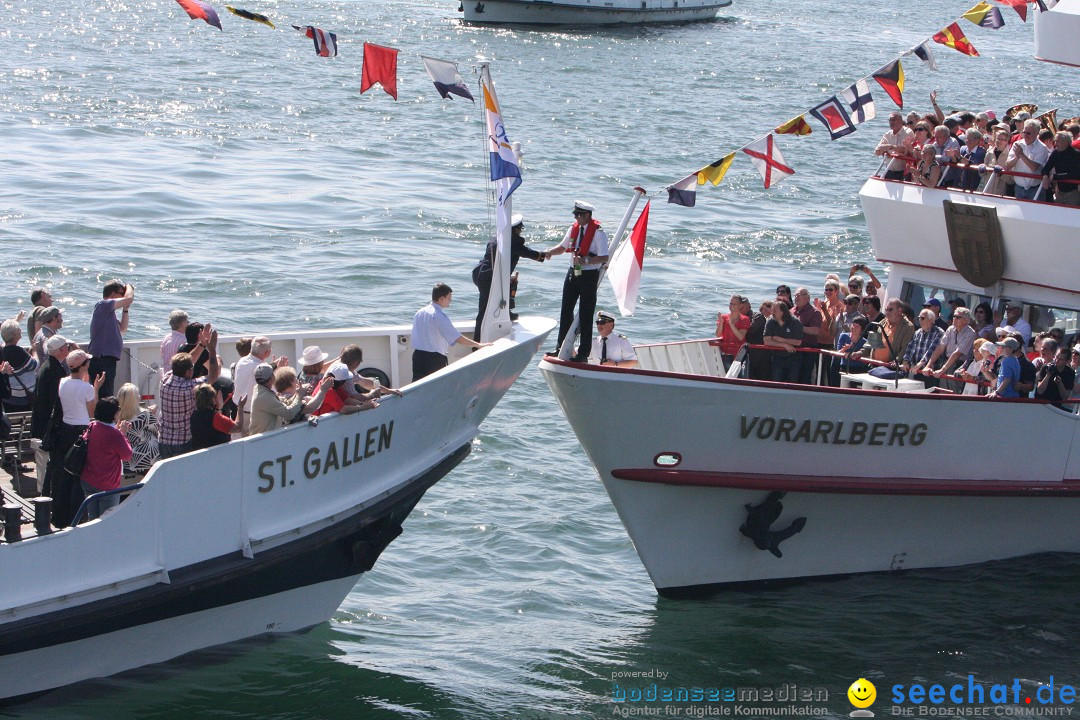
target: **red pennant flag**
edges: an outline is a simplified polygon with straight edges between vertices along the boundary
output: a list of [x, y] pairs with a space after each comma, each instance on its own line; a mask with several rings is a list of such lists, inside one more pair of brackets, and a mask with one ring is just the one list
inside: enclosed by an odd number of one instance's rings
[[396, 76], [398, 50], [365, 42], [363, 55], [361, 93], [365, 92], [376, 83], [380, 83], [386, 93], [397, 100]]
[[883, 67], [873, 74], [873, 79], [879, 83], [892, 100], [896, 103], [898, 107], [903, 108], [903, 99], [902, 94], [905, 83], [905, 75], [899, 59]]
[[998, 2], [1013, 7], [1024, 22], [1026, 22], [1027, 8], [1028, 0], [997, 0]]
[[968, 40], [959, 26], [958, 23], [954, 22], [933, 36], [933, 40], [939, 43], [955, 49], [958, 51], [967, 55], [976, 57], [980, 55]]
[[178, 4], [184, 9], [191, 19], [200, 19], [204, 21], [208, 24], [216, 27], [220, 30], [222, 30], [220, 19], [213, 7], [206, 3], [199, 0], [177, 0]]

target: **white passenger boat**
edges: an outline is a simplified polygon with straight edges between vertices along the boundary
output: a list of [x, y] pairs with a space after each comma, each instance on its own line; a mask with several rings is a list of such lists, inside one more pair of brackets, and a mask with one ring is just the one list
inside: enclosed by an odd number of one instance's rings
[[[718, 586], [854, 573], [961, 565], [1051, 551], [1080, 552], [1080, 415], [1034, 400], [1003, 401], [928, 391], [916, 380], [884, 381], [867, 375], [844, 376], [843, 388], [817, 387], [728, 377], [717, 349], [704, 340], [639, 347], [639, 369], [608, 368], [546, 358], [540, 368], [595, 468], [658, 591], [674, 595]], [[1058, 325], [1069, 335], [1077, 333], [1080, 301], [1075, 245], [1080, 233], [1080, 209], [938, 189], [872, 177], [860, 192], [876, 258], [892, 265], [886, 293], [920, 308], [928, 298], [963, 298], [969, 308], [985, 301], [998, 309], [1005, 298], [1023, 303], [1025, 316], [1036, 330]]]
[[[534, 356], [554, 323], [544, 318], [521, 318], [510, 335], [475, 353], [458, 352], [449, 367], [411, 384], [410, 326], [338, 330], [272, 336], [276, 353], [297, 357], [303, 346], [317, 344], [332, 354], [349, 342], [362, 345], [369, 373], [380, 372], [389, 382], [404, 385], [402, 398], [387, 396], [375, 410], [345, 416], [331, 415], [157, 463], [127, 499], [103, 517], [61, 531], [0, 545], [0, 698], [16, 697], [169, 659], [191, 651], [252, 636], [297, 631], [326, 621], [390, 542], [400, 534], [406, 518], [427, 489], [467, 457], [480, 424]], [[117, 377], [153, 391], [158, 386], [158, 343], [131, 342]], [[229, 338], [221, 338], [225, 362], [235, 360]]]
[[[400, 326], [269, 334], [275, 354], [299, 359], [305, 347], [317, 344], [334, 358], [346, 344], [360, 345], [364, 363], [358, 371], [404, 393], [382, 397], [378, 407], [351, 415], [331, 414], [156, 463], [141, 482], [120, 491], [125, 501], [95, 520], [83, 521], [90, 496], [69, 528], [53, 532], [41, 504], [5, 507], [5, 542], [0, 548], [0, 699], [19, 697], [173, 658], [191, 651], [252, 636], [298, 631], [326, 621], [394, 538], [425, 491], [467, 457], [481, 423], [536, 354], [555, 322], [546, 318], [509, 319], [511, 184], [519, 180], [486, 65], [483, 73], [491, 154], [506, 152], [495, 168], [497, 248], [491, 291], [482, 326], [483, 339], [492, 343], [473, 352], [462, 344], [451, 345], [448, 366], [415, 382], [412, 376], [412, 327]], [[148, 401], [156, 401], [161, 378], [160, 341], [127, 342], [115, 383], [134, 382]], [[234, 337], [220, 337], [218, 350], [226, 367], [237, 360]], [[473, 321], [457, 326], [461, 334], [472, 334]]]
[[732, 0], [463, 0], [460, 7], [466, 22], [476, 24], [592, 25], [606, 25], [687, 22], [714, 19], [719, 9], [730, 6]]

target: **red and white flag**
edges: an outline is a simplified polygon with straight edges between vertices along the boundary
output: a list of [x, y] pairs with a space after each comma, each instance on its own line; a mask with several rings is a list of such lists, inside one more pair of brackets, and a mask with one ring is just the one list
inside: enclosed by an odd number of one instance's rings
[[774, 143], [773, 134], [768, 135], [744, 147], [742, 151], [751, 156], [751, 160], [763, 178], [766, 189], [786, 177], [795, 173], [793, 169], [786, 165], [778, 146]]
[[643, 263], [650, 203], [647, 203], [637, 221], [628, 240], [620, 245], [611, 260], [607, 276], [610, 280], [621, 315], [632, 316], [635, 309]]

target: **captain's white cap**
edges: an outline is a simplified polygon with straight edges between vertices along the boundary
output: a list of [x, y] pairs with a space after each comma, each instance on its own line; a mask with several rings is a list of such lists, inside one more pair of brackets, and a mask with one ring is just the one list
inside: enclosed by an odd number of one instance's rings
[[511, 227], [516, 227], [522, 225], [524, 220], [523, 215], [519, 213], [514, 213], [511, 218]]
[[574, 209], [591, 213], [593, 213], [595, 209], [593, 205], [590, 204], [583, 201], [576, 201], [574, 204]]

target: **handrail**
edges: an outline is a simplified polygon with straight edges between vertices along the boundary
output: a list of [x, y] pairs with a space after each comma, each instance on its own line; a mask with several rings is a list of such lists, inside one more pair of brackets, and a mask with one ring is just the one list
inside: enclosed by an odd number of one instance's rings
[[78, 525], [84, 520], [91, 502], [96, 502], [102, 498], [114, 495], [123, 494], [130, 494], [144, 486], [146, 482], [140, 482], [130, 485], [110, 490], [98, 492], [86, 497], [78, 509], [70, 524], [73, 528]]

